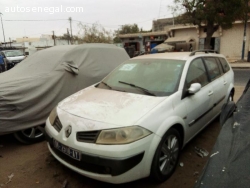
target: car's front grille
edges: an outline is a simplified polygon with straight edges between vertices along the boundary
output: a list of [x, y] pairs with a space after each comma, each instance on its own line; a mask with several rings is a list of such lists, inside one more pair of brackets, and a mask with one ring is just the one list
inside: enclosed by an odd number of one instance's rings
[[77, 132], [77, 141], [82, 142], [95, 143], [96, 140], [99, 135], [100, 131], [88, 131], [84, 132]]
[[15, 60], [11, 61], [14, 63], [18, 63], [22, 60]]
[[54, 120], [53, 127], [59, 132], [60, 132], [62, 128], [62, 125], [58, 117], [56, 117], [55, 122]]

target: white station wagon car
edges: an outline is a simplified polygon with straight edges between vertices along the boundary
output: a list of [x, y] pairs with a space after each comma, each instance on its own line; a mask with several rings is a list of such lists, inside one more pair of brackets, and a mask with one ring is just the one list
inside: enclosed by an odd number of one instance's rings
[[60, 102], [47, 119], [45, 127], [49, 150], [56, 159], [69, 168], [85, 176], [98, 180], [117, 184], [131, 181], [150, 176], [159, 182], [167, 180], [175, 170], [181, 150], [191, 139], [220, 114], [222, 105], [233, 99], [234, 91], [234, 74], [224, 56], [211, 51], [194, 51], [196, 52], [165, 53], [140, 56], [126, 61], [112, 72], [99, 83], [80, 91]]

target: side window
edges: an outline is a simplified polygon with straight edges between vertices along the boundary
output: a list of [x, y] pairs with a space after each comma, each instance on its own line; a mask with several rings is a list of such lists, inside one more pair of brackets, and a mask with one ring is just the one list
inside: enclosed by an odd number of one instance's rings
[[208, 57], [204, 58], [206, 66], [207, 66], [209, 76], [211, 80], [212, 81], [219, 77], [220, 77], [221, 74], [219, 66], [215, 58], [209, 58], [211, 57], [207, 58]]
[[219, 58], [220, 61], [222, 65], [224, 73], [228, 72], [230, 69], [230, 68], [227, 62], [224, 58]]
[[204, 64], [201, 58], [197, 58], [199, 59], [196, 59], [192, 62], [191, 63], [189, 68], [188, 71], [186, 79], [188, 89], [193, 83], [200, 83], [202, 87], [206, 85], [209, 82], [206, 71]]

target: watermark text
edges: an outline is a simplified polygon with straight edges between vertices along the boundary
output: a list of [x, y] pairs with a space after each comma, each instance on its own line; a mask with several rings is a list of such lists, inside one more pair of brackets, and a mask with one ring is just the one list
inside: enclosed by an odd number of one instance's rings
[[63, 7], [61, 4], [60, 6], [52, 7], [29, 7], [19, 6], [5, 7], [5, 12], [8, 13], [47, 13], [52, 14], [64, 12], [65, 13], [78, 13], [83, 12], [83, 7]]

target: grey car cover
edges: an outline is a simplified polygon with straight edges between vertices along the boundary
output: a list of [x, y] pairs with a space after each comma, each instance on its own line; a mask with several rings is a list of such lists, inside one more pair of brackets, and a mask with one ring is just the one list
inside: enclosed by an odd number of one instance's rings
[[[209, 160], [202, 174], [196, 184], [194, 188], [245, 188], [250, 187], [250, 79], [241, 97], [238, 101], [235, 108], [229, 102], [228, 106], [230, 107], [225, 107], [221, 114], [223, 117], [227, 117], [227, 119], [223, 125]], [[232, 109], [236, 109], [234, 111], [232, 114]]]
[[6, 72], [0, 74], [0, 134], [3, 134], [21, 130], [43, 124], [48, 116], [51, 110], [56, 106], [58, 102], [70, 95], [86, 87], [96, 83], [102, 79], [116, 67], [129, 58], [125, 50], [110, 44], [82, 44], [84, 45], [58, 46], [39, 51], [25, 59], [14, 68]]

